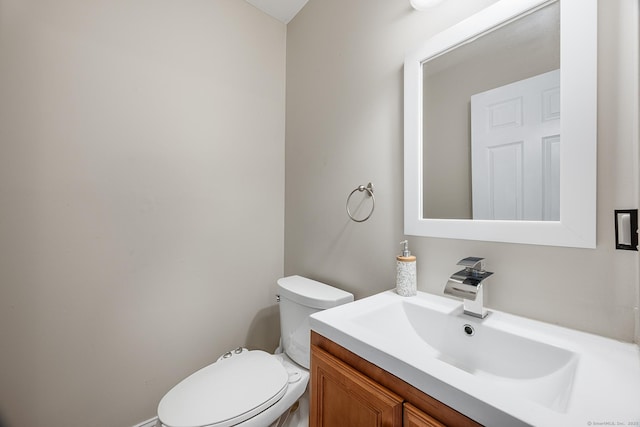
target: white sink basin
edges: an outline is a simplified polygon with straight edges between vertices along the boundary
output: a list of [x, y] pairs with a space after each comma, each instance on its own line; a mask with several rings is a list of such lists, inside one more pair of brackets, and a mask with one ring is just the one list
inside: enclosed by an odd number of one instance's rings
[[432, 357], [539, 403], [551, 409], [559, 411], [565, 410], [579, 357], [571, 351], [521, 336], [487, 325], [481, 320], [463, 314], [461, 306], [450, 310], [445, 306], [420, 304], [412, 299], [399, 299], [394, 302], [353, 316], [350, 320], [358, 325], [384, 337], [409, 351], [417, 351], [428, 357]]
[[596, 425], [603, 422], [612, 425], [640, 425], [640, 352], [637, 346], [492, 310], [484, 320], [463, 314], [461, 301], [420, 292], [414, 297], [401, 297], [392, 290], [311, 315], [310, 324], [312, 329], [480, 423], [493, 426], [523, 426]]

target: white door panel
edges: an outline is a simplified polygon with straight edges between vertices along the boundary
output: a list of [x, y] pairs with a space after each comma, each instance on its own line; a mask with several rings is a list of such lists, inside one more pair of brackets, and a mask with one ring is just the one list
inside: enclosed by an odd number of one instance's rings
[[556, 70], [527, 79], [471, 96], [472, 171], [473, 219], [520, 220], [559, 220], [559, 170], [560, 124], [560, 71]]

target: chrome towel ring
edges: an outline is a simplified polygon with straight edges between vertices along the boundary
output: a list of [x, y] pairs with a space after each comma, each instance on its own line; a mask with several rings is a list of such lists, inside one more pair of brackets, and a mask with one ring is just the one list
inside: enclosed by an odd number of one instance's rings
[[[366, 187], [361, 185], [354, 189], [349, 195], [346, 202], [346, 208], [348, 215], [350, 219], [356, 222], [364, 222], [370, 218], [375, 208], [375, 198], [373, 192], [373, 186], [370, 182]], [[358, 219], [354, 217], [349, 208], [349, 202], [351, 198], [356, 191], [361, 192], [366, 191], [366, 196], [372, 198], [372, 204], [371, 209], [368, 215], [362, 219]]]

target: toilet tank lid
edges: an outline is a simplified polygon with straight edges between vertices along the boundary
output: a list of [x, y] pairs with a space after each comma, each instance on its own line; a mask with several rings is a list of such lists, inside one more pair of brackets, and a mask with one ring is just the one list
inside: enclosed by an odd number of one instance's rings
[[278, 279], [277, 283], [280, 296], [305, 306], [320, 309], [326, 309], [347, 303], [354, 300], [353, 294], [320, 282], [296, 275]]

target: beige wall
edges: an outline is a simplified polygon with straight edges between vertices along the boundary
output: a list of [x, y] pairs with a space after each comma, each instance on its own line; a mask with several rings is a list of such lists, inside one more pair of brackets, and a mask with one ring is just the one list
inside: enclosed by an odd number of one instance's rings
[[[342, 286], [360, 298], [395, 286], [395, 259], [403, 233], [403, 88], [402, 69], [405, 52], [424, 40], [494, 1], [464, 0], [446, 2], [429, 12], [413, 12], [408, 1], [312, 0], [287, 27], [287, 117], [286, 146], [285, 273], [299, 273]], [[447, 277], [456, 270], [455, 262], [467, 256], [486, 257], [489, 269], [496, 272], [489, 285], [489, 307], [627, 341], [633, 340], [639, 276], [637, 252], [614, 250], [613, 210], [638, 207], [637, 98], [637, 46], [630, 42], [636, 39], [638, 17], [634, 0], [602, 1], [599, 5], [599, 28], [598, 211], [597, 250], [588, 250], [415, 237], [409, 236], [412, 253], [418, 257], [418, 288], [441, 295]], [[371, 181], [375, 187], [376, 208], [371, 220], [359, 224], [348, 220], [343, 204], [351, 189]]]
[[237, 345], [274, 349], [278, 335], [277, 309], [274, 304], [275, 282], [283, 270], [285, 45], [286, 27], [240, 0], [151, 1], [73, 0], [48, 1], [0, 0], [0, 355], [0, 413], [10, 427], [127, 427], [154, 416], [159, 399], [173, 384]]

